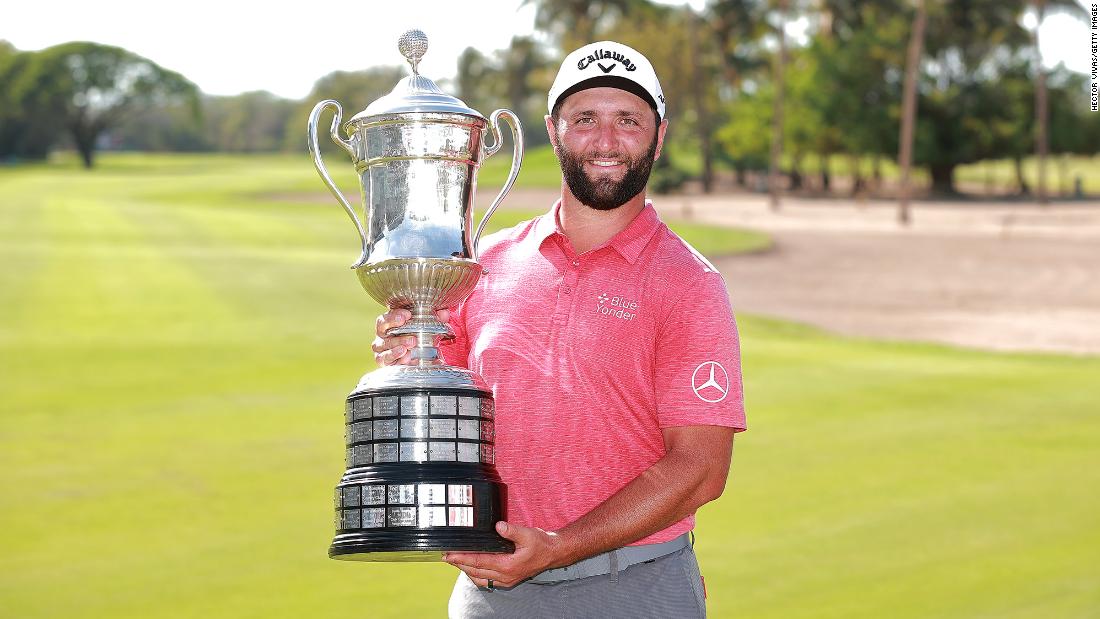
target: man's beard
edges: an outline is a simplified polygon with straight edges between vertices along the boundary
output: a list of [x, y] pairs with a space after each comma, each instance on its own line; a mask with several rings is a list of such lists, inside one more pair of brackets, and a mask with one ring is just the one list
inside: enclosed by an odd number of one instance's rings
[[[621, 206], [644, 190], [648, 182], [655, 156], [657, 144], [656, 133], [647, 151], [637, 159], [624, 157], [622, 152], [604, 153], [594, 153], [590, 156], [584, 156], [567, 151], [563, 148], [555, 146], [564, 178], [571, 192], [581, 203], [598, 210], [612, 210]], [[584, 170], [584, 159], [606, 159], [621, 160], [627, 164], [627, 170], [622, 180], [616, 181], [607, 178], [591, 179]]]

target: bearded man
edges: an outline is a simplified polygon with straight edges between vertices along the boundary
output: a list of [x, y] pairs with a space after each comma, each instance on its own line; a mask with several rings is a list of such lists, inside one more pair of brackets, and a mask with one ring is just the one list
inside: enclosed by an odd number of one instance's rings
[[[482, 239], [480, 259], [486, 270], [472, 295], [454, 311], [440, 311], [457, 336], [440, 347], [446, 362], [479, 372], [493, 391], [496, 403], [496, 467], [507, 486], [507, 520], [497, 523], [498, 533], [516, 544], [511, 554], [450, 553], [443, 558], [461, 570], [449, 603], [450, 617], [705, 617], [705, 590], [689, 537], [698, 507], [721, 496], [730, 467], [734, 433], [745, 429], [738, 336], [724, 281], [712, 265], [663, 224], [644, 193], [652, 165], [660, 154], [667, 128], [664, 96], [652, 65], [638, 50], [607, 40], [585, 46], [566, 56], [549, 94], [546, 127], [563, 173], [560, 198], [545, 215]], [[378, 364], [409, 363], [412, 336], [385, 337], [385, 332], [411, 318], [406, 310], [391, 310], [379, 318], [373, 347]]]

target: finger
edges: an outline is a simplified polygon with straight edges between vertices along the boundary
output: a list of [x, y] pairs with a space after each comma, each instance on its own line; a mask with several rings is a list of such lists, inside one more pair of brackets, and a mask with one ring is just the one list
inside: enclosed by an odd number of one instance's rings
[[376, 363], [381, 366], [400, 365], [412, 364], [411, 348], [403, 345], [398, 345], [375, 356]]
[[449, 309], [445, 308], [436, 311], [435, 314], [437, 319], [441, 322], [445, 324], [449, 323], [449, 316], [450, 314]]
[[483, 580], [490, 579], [494, 580], [498, 585], [509, 580], [506, 575], [498, 571], [482, 569], [478, 569], [467, 566], [456, 566], [473, 580], [479, 579]]
[[[470, 575], [485, 578], [493, 578], [502, 582], [510, 578], [508, 576], [514, 569], [510, 563], [498, 560], [495, 555], [490, 555], [483, 560], [456, 560], [456, 557], [444, 558], [444, 561], [456, 567]], [[511, 558], [511, 554], [507, 557]]]
[[376, 322], [376, 334], [381, 337], [385, 336], [388, 330], [405, 324], [411, 317], [411, 312], [404, 309], [396, 308], [398, 309], [391, 309], [385, 313], [379, 316]]
[[443, 561], [453, 564], [459, 564], [471, 566], [476, 568], [487, 567], [492, 565], [496, 556], [502, 556], [497, 553], [471, 552], [448, 552], [442, 556]]
[[415, 336], [409, 335], [408, 336], [376, 337], [373, 341], [371, 347], [372, 351], [377, 354], [381, 354], [398, 346], [402, 346], [407, 349], [415, 346], [417, 341]]
[[445, 553], [442, 557], [443, 561], [459, 567], [465, 566], [477, 568], [479, 564], [477, 560], [477, 553]]
[[416, 345], [416, 338], [413, 336], [398, 336], [389, 338], [376, 338], [371, 347], [375, 354], [374, 357], [377, 365], [384, 366], [407, 363], [407, 358], [410, 357], [409, 351]]
[[515, 542], [519, 542], [524, 537], [527, 532], [526, 528], [515, 525], [511, 525], [505, 521], [498, 521], [495, 526], [497, 533], [506, 539]]
[[402, 358], [408, 356], [408, 350], [403, 346], [396, 346], [396, 347], [375, 355], [376, 363], [381, 366], [388, 366], [398, 364]]
[[541, 529], [510, 524], [505, 521], [498, 521], [495, 526], [497, 533], [504, 538], [514, 542], [515, 546], [515, 550], [512, 554], [519, 553], [526, 549], [534, 547], [542, 541], [538, 538], [548, 535]]

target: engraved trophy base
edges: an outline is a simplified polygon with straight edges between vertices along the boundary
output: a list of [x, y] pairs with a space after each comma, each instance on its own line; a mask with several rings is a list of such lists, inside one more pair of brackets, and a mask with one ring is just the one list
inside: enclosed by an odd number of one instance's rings
[[464, 369], [437, 365], [428, 367], [392, 366], [367, 374], [346, 401], [347, 468], [335, 492], [336, 534], [328, 553], [332, 559], [363, 561], [437, 561], [447, 551], [463, 551], [505, 553], [514, 551], [514, 544], [495, 533], [495, 523], [505, 518], [506, 489], [494, 467], [494, 404], [492, 395], [477, 375]]
[[[332, 559], [376, 562], [439, 561], [445, 551], [463, 551], [505, 553], [514, 551], [514, 544], [495, 533], [495, 523], [502, 518], [505, 499], [504, 484], [489, 477], [487, 467], [469, 464], [430, 466], [431, 470], [415, 471], [402, 464], [379, 464], [366, 467], [359, 473], [346, 476], [336, 491], [341, 494], [359, 485], [361, 497], [368, 493], [361, 486], [387, 487], [386, 494], [401, 500], [400, 493], [412, 486], [415, 496], [404, 496], [411, 503], [438, 500], [439, 505], [360, 507], [360, 526], [366, 525], [371, 509], [377, 514], [375, 523], [381, 523], [384, 516], [387, 525], [400, 525], [337, 532], [328, 552]], [[446, 504], [453, 498], [457, 504]], [[438, 491], [442, 496], [431, 496]]]

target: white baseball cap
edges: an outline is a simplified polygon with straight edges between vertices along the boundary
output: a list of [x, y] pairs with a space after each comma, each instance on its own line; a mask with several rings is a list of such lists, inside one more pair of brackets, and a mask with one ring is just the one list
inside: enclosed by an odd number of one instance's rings
[[583, 89], [605, 86], [619, 88], [632, 93], [647, 101], [657, 112], [660, 119], [665, 119], [665, 99], [657, 76], [649, 60], [638, 51], [621, 43], [610, 41], [601, 41], [586, 45], [570, 53], [563, 62], [548, 95], [548, 111], [551, 115], [557, 102]]

